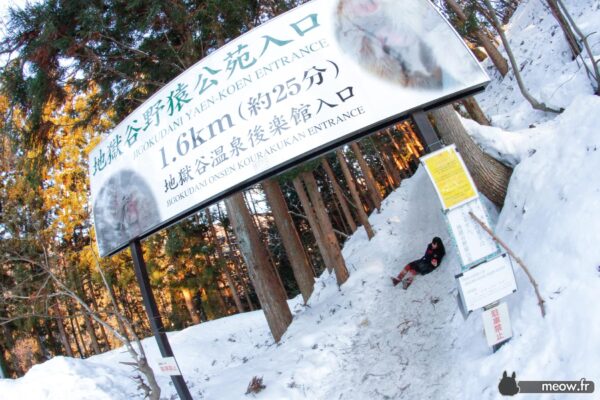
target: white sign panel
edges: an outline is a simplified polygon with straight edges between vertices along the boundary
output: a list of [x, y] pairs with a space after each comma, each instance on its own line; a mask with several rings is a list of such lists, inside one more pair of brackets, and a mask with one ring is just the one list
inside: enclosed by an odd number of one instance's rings
[[466, 266], [474, 262], [498, 252], [498, 248], [495, 242], [490, 236], [469, 214], [470, 211], [482, 221], [487, 221], [487, 217], [486, 212], [479, 198], [457, 207], [447, 212], [446, 216], [453, 236], [459, 251], [462, 265]]
[[460, 292], [466, 307], [467, 311], [472, 311], [483, 307], [511, 294], [517, 289], [514, 274], [510, 263], [507, 256], [501, 256], [496, 258], [471, 269], [457, 276]]
[[158, 361], [158, 367], [160, 372], [164, 375], [174, 376], [181, 375], [181, 373], [177, 364], [174, 357], [164, 357]]
[[490, 347], [502, 342], [512, 337], [512, 330], [509, 315], [508, 307], [506, 303], [500, 303], [499, 305], [483, 312], [483, 321], [487, 342]]
[[418, 109], [482, 87], [490, 80], [461, 39], [427, 0], [319, 0], [309, 2], [260, 26], [212, 53], [170, 82], [124, 120], [90, 153], [91, 199], [100, 255], [109, 255], [125, 247], [133, 238], [142, 237], [223, 195], [318, 152]]

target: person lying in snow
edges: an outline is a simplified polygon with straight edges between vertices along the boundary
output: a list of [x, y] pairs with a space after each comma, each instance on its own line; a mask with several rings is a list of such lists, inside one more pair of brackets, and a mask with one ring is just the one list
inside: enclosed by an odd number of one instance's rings
[[425, 275], [433, 271], [440, 263], [445, 254], [445, 249], [440, 237], [434, 237], [428, 246], [424, 256], [421, 259], [413, 261], [406, 265], [397, 277], [391, 277], [394, 286], [401, 282], [403, 283], [403, 289], [407, 289], [413, 281], [415, 275], [418, 273]]

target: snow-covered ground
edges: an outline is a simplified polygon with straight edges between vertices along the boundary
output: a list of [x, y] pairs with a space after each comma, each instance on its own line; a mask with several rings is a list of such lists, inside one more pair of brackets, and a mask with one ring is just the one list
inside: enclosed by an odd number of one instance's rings
[[[454, 275], [460, 269], [457, 254], [451, 245], [440, 269], [417, 279], [407, 291], [392, 286], [389, 278], [407, 262], [420, 256], [429, 240], [436, 234], [449, 244], [449, 238], [432, 185], [422, 169], [385, 200], [381, 213], [370, 216], [377, 234], [369, 243], [362, 227], [345, 245], [343, 251], [351, 276], [339, 291], [333, 277], [326, 273], [319, 278], [307, 307], [297, 299], [289, 301], [295, 318], [279, 345], [273, 343], [262, 312], [247, 313], [202, 324], [168, 335], [194, 399], [242, 399], [252, 376], [262, 377], [267, 388], [254, 396], [258, 399], [498, 399], [497, 386], [503, 370], [516, 371], [518, 380], [578, 380], [584, 377], [596, 382], [596, 393], [573, 398], [597, 398], [600, 388], [600, 314], [595, 308], [600, 292], [600, 178], [600, 97], [594, 96], [580, 61], [572, 61], [562, 35], [542, 1], [524, 0], [507, 29], [528, 88], [549, 105], [566, 108], [560, 116], [536, 112], [523, 100], [513, 79], [494, 76], [489, 88], [478, 99], [497, 127], [483, 127], [464, 119], [472, 136], [489, 152], [515, 167], [504, 208], [499, 216], [491, 215], [497, 232], [524, 261], [536, 279], [546, 303], [547, 317], [542, 319], [533, 290], [522, 270], [514, 264], [519, 291], [508, 298], [514, 338], [493, 355], [486, 343], [480, 313], [474, 313], [465, 321], [456, 306]], [[84, 360], [59, 357], [32, 368], [26, 376], [17, 380], [0, 380], [0, 400], [130, 399], [141, 398], [129, 368], [118, 361], [129, 361], [126, 354], [118, 350]], [[573, 0], [565, 2], [584, 32], [600, 31], [600, 6], [596, 0]], [[160, 379], [165, 399], [176, 394], [168, 376]], [[150, 359], [154, 362], [159, 355], [153, 338], [144, 341]], [[600, 56], [600, 32], [589, 39]], [[544, 400], [569, 397], [544, 395]]]

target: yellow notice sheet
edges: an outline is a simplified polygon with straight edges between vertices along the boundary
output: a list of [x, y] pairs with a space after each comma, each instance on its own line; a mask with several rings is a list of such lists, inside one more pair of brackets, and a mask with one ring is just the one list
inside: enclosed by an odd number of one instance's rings
[[451, 145], [421, 158], [441, 200], [444, 210], [449, 209], [473, 199], [477, 197], [477, 192], [472, 179], [468, 172], [462, 159], [456, 150], [455, 146]]

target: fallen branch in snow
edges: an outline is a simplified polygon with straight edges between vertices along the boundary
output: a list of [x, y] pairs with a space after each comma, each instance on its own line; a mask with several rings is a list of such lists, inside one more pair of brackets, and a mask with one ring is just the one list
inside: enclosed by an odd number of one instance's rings
[[537, 282], [536, 282], [528, 269], [520, 258], [514, 254], [510, 248], [497, 236], [493, 232], [489, 227], [476, 216], [471, 212], [468, 213], [497, 243], [505, 249], [512, 258], [516, 260], [518, 264], [522, 267], [529, 279], [535, 291], [538, 300], [538, 304], [541, 310], [542, 317], [545, 317], [545, 312], [544, 301], [540, 294]]

